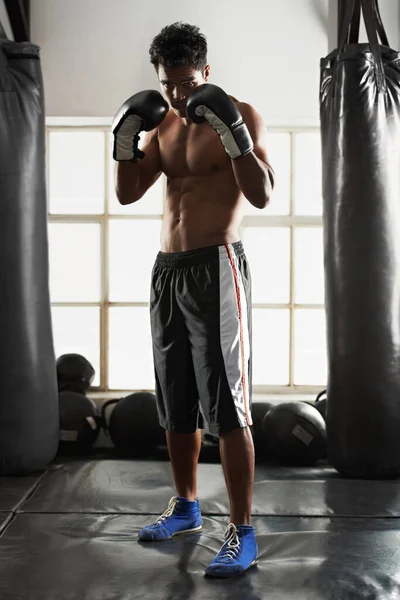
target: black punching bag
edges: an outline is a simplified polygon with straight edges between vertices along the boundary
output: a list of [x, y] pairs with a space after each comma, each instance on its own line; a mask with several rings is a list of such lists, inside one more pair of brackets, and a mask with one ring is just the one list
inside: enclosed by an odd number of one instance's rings
[[43, 86], [38, 47], [30, 43], [15, 43], [6, 39], [0, 26], [0, 355], [0, 475], [18, 475], [44, 469], [56, 454], [58, 445], [59, 423], [56, 371], [51, 322], [48, 276], [48, 248], [45, 176], [45, 140]]
[[[388, 477], [400, 473], [400, 134], [400, 72], [399, 53], [389, 48], [376, 0], [347, 0], [337, 49], [321, 61], [320, 108], [323, 164], [324, 238], [328, 364], [327, 415], [328, 461], [345, 476], [371, 478]], [[369, 44], [357, 43], [360, 7], [366, 24]], [[379, 46], [378, 33], [382, 42]]]

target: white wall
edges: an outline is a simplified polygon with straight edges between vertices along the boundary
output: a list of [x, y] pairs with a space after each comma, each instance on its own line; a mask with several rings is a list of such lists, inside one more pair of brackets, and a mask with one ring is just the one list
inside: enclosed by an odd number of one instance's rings
[[[176, 0], [160, 1], [154, 0], [31, 0], [32, 40], [42, 46], [42, 60], [46, 93], [47, 116], [111, 116], [129, 95], [143, 88], [157, 88], [158, 82], [148, 57], [148, 48], [152, 39], [164, 25], [182, 19], [198, 25], [207, 36], [209, 43], [209, 61], [212, 67], [212, 81], [240, 99], [254, 105], [269, 123], [293, 124], [318, 121], [319, 59], [332, 50], [336, 25], [331, 26], [336, 13], [331, 0], [205, 0], [199, 2]], [[381, 0], [382, 13], [393, 46], [397, 47], [399, 14], [397, 0]]]
[[0, 21], [2, 24], [6, 34], [9, 38], [9, 39], [13, 39], [12, 31], [10, 25], [8, 15], [3, 0], [0, 0]]
[[[398, 27], [400, 11], [400, 0], [378, 0], [383, 23], [387, 33], [390, 45], [394, 49], [399, 49], [399, 29]], [[362, 41], [367, 39], [364, 24], [362, 23], [360, 35]]]

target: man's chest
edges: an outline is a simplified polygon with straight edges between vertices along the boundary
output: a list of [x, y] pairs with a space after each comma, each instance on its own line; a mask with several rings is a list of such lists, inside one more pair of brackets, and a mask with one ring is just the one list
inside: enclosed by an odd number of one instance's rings
[[159, 143], [162, 169], [166, 175], [172, 177], [197, 176], [206, 175], [217, 171], [226, 169], [230, 165], [230, 160], [225, 151], [217, 134], [208, 123], [186, 127], [177, 123], [159, 132]]

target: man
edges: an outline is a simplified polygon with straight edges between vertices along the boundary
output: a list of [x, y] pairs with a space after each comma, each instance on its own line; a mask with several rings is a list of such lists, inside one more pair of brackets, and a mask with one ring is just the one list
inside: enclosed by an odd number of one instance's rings
[[[256, 563], [257, 551], [254, 529], [250, 524], [254, 474], [254, 449], [251, 432], [251, 319], [250, 272], [238, 233], [245, 202], [261, 209], [268, 205], [273, 185], [273, 175], [266, 152], [266, 128], [261, 118], [251, 106], [233, 99], [218, 87], [207, 83], [211, 71], [207, 63], [207, 41], [198, 28], [181, 22], [164, 28], [154, 39], [150, 49], [151, 62], [155, 67], [166, 102], [158, 91], [139, 92], [122, 106], [113, 123], [116, 191], [120, 204], [137, 202], [164, 172], [167, 179], [167, 193], [161, 239], [161, 249], [153, 268], [150, 305], [158, 409], [161, 426], [165, 428], [176, 492], [162, 516], [139, 533], [139, 541], [161, 541], [183, 533], [200, 531], [202, 522], [197, 492], [197, 466], [201, 444], [201, 430], [204, 416], [211, 432], [219, 434], [221, 458], [230, 502], [230, 521], [222, 548], [206, 570], [208, 576], [229, 577], [243, 572]], [[139, 133], [148, 130], [142, 149], [138, 150]]]

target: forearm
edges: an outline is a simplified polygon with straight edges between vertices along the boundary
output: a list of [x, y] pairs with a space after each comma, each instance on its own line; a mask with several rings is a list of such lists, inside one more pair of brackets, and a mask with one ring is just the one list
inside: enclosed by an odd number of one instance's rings
[[232, 161], [232, 166], [237, 184], [248, 201], [254, 206], [261, 209], [266, 207], [269, 202], [272, 191], [273, 185], [272, 173], [268, 165], [259, 159], [254, 152], [252, 152]]
[[120, 203], [124, 205], [132, 203], [138, 200], [140, 197], [138, 193], [140, 188], [140, 169], [138, 161], [121, 161], [116, 163], [114, 175], [115, 187], [117, 197]]

